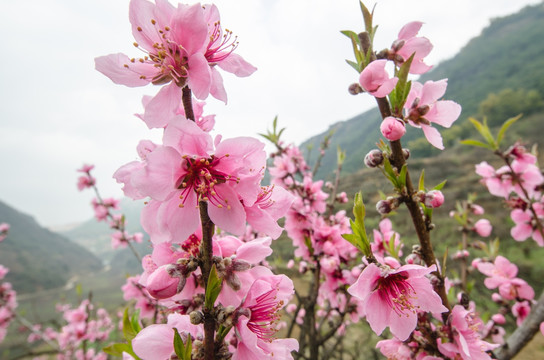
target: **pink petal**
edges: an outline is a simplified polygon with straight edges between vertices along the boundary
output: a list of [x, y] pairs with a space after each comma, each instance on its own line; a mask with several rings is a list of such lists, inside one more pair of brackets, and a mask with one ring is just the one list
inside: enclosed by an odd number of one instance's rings
[[532, 217], [530, 213], [522, 210], [520, 209], [514, 209], [511, 213], [511, 217], [513, 221], [517, 224], [522, 223], [526, 223], [530, 222]]
[[272, 250], [270, 247], [272, 240], [268, 237], [264, 237], [262, 238], [256, 239], [249, 242], [243, 243], [238, 249], [236, 253], [236, 258], [241, 259], [253, 264], [257, 264], [266, 259], [270, 255], [272, 254]]
[[173, 343], [174, 335], [174, 331], [171, 326], [164, 324], [158, 325], [151, 325], [141, 330], [138, 334], [132, 341], [132, 346], [134, 351], [140, 358], [148, 360], [160, 360], [169, 359], [174, 350]]
[[[162, 43], [160, 35], [155, 27], [151, 22], [154, 17], [154, 13], [155, 5], [149, 1], [143, 0], [131, 0], [129, 6], [129, 19], [131, 23], [133, 36], [138, 44], [148, 51], [156, 51], [153, 47], [153, 43]], [[138, 28], [142, 29], [139, 32]]]
[[245, 208], [247, 218], [247, 222], [257, 231], [265, 234], [273, 238], [273, 239], [277, 239], [281, 234], [283, 230], [276, 222], [272, 216], [265, 211], [261, 210], [258, 206], [256, 206], [249, 208]]
[[249, 76], [255, 72], [258, 69], [243, 59], [239, 54], [231, 53], [228, 57], [218, 63], [218, 66], [222, 69], [235, 75], [239, 77], [245, 77]]
[[227, 101], [227, 95], [225, 89], [223, 85], [223, 80], [221, 75], [213, 66], [211, 69], [211, 83], [210, 92], [213, 97], [219, 100], [224, 102], [226, 105]]
[[178, 7], [174, 13], [172, 19], [172, 29], [170, 33], [176, 43], [182, 45], [189, 56], [200, 50], [208, 39], [208, 26], [204, 18], [204, 12], [200, 2], [192, 5], [178, 4]]
[[211, 135], [201, 130], [195, 122], [179, 117], [170, 122], [170, 125], [165, 129], [163, 137], [163, 142], [166, 146], [170, 146], [174, 148], [179, 152], [180, 156], [178, 156], [178, 168], [181, 163], [181, 155], [194, 156], [208, 158], [210, 153], [213, 151], [213, 145]]
[[151, 200], [142, 210], [141, 214], [140, 219], [142, 226], [146, 233], [150, 234], [150, 239], [153, 244], [157, 244], [165, 242], [171, 241], [171, 235], [164, 230], [160, 225], [158, 221], [157, 216], [159, 209], [162, 204], [163, 203], [155, 200]]
[[178, 194], [162, 204], [157, 214], [157, 218], [163, 221], [162, 227], [171, 234], [172, 239], [171, 241], [175, 243], [180, 243], [184, 241], [197, 230], [200, 225], [200, 218], [196, 194], [193, 190], [186, 192], [185, 202], [183, 207], [180, 207], [181, 201]]
[[212, 204], [209, 204], [208, 211], [210, 218], [219, 228], [235, 235], [240, 235], [245, 232], [246, 216], [244, 209], [240, 202], [236, 193], [226, 184], [220, 184], [215, 187], [217, 194], [221, 199], [229, 205], [227, 206], [223, 205], [222, 209]]
[[366, 318], [372, 329], [376, 334], [376, 335], [380, 335], [387, 326], [391, 321], [391, 317], [397, 316], [392, 310], [379, 295], [378, 291], [374, 291], [376, 292], [371, 293], [368, 299], [365, 303]]
[[428, 140], [430, 144], [441, 150], [445, 149], [444, 148], [441, 135], [440, 134], [438, 130], [430, 126], [422, 124], [421, 127], [427, 140]]
[[532, 227], [528, 224], [522, 223], [520, 223], [511, 229], [511, 236], [517, 241], [523, 241], [530, 237], [533, 231]]
[[410, 67], [410, 73], [420, 75], [425, 73], [432, 69], [433, 67], [432, 65], [428, 65], [424, 63], [423, 59], [415, 59], [412, 63]]
[[162, 128], [166, 126], [171, 118], [175, 116], [181, 100], [182, 94], [182, 89], [173, 82], [162, 87], [155, 97], [154, 96], [145, 107], [145, 111], [143, 116], [143, 120], [149, 128]]
[[203, 100], [207, 98], [210, 92], [212, 84], [212, 76], [210, 67], [206, 59], [202, 53], [197, 53], [189, 58], [188, 62], [189, 66], [188, 73], [188, 84], [194, 95], [198, 99]]
[[413, 103], [416, 98], [421, 98], [421, 94], [423, 86], [422, 84], [416, 81], [412, 81], [411, 84], [410, 92], [409, 93], [404, 107], [408, 110], [411, 108]]
[[375, 288], [377, 282], [381, 275], [381, 271], [377, 266], [373, 264], [369, 264], [363, 271], [360, 275], [356, 282], [348, 288], [348, 293], [364, 301]]
[[462, 110], [461, 106], [453, 101], [444, 100], [442, 101], [438, 101], [432, 106], [430, 110], [424, 117], [431, 122], [436, 123], [444, 127], [449, 128], [458, 118]]
[[435, 102], [439, 99], [445, 94], [447, 86], [447, 79], [443, 79], [438, 81], [428, 81], [423, 85], [420, 102], [421, 105], [427, 104], [431, 104]]
[[415, 37], [419, 31], [423, 24], [423, 22], [418, 21], [414, 21], [409, 23], [408, 23], [402, 27], [398, 35], [398, 39], [407, 39]]
[[[147, 85], [158, 72], [156, 68], [152, 64], [136, 62], [132, 64], [128, 56], [121, 53], [117, 53], [95, 58], [95, 69], [111, 79], [114, 83], [124, 85], [130, 87], [135, 87]], [[146, 78], [141, 78], [142, 75]], [[126, 64], [129, 68], [125, 67]]]
[[142, 169], [133, 175], [133, 184], [141, 193], [156, 200], [163, 201], [167, 199], [176, 188], [178, 186], [177, 182], [183, 174], [180, 164], [181, 155], [173, 148], [164, 146], [159, 146], [147, 156], [147, 165]]
[[433, 45], [431, 43], [427, 38], [423, 37], [416, 37], [407, 40], [402, 48], [398, 52], [403, 58], [407, 60], [411, 55], [415, 53], [414, 60], [420, 60], [427, 56], [431, 51], [433, 49]]
[[370, 92], [370, 94], [378, 98], [382, 98], [388, 95], [395, 87], [398, 81], [398, 78], [394, 77], [394, 78], [389, 79], [382, 84], [378, 89], [378, 90], [374, 92]]
[[390, 312], [389, 321], [389, 325], [391, 333], [397, 338], [402, 341], [407, 340], [411, 333], [415, 330], [417, 323], [417, 314], [412, 312], [408, 310], [402, 314], [398, 314], [392, 311]]

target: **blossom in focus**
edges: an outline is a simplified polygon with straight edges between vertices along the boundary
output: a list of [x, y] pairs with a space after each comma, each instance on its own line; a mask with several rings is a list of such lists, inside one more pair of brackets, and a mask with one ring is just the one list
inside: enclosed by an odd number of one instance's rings
[[130, 192], [152, 197], [142, 213], [142, 225], [151, 236], [152, 242], [174, 241], [183, 241], [197, 230], [199, 223], [198, 201], [208, 201], [208, 212], [211, 219], [219, 228], [234, 234], [241, 234], [245, 232], [246, 214], [243, 206], [250, 207], [257, 201], [261, 189], [260, 185], [266, 157], [263, 143], [252, 138], [242, 137], [224, 140], [217, 138], [215, 144], [211, 136], [198, 127], [194, 122], [182, 118], [165, 128], [163, 146], [158, 146], [146, 156], [145, 164], [130, 175], [117, 179], [130, 184], [136, 191]]
[[436, 270], [436, 266], [426, 267], [415, 265], [404, 265], [395, 270], [381, 269], [371, 262], [363, 271], [356, 282], [347, 289], [349, 293], [363, 301], [363, 310], [372, 329], [377, 335], [381, 334], [385, 328], [389, 326], [390, 330], [395, 337], [402, 341], [406, 340], [417, 326], [417, 311], [429, 311], [435, 313], [441, 313], [447, 311], [438, 294], [434, 291], [430, 281], [424, 276]]
[[132, 32], [136, 41], [134, 45], [144, 53], [141, 58], [132, 58], [120, 53], [95, 58], [96, 69], [110, 78], [113, 82], [131, 87], [142, 86], [151, 83], [157, 85], [165, 85], [146, 107], [144, 117], [153, 122], [171, 118], [179, 106], [182, 94], [182, 88], [186, 86], [191, 89], [196, 98], [203, 100], [210, 95], [226, 103], [227, 97], [221, 76], [215, 65], [226, 71], [242, 77], [250, 75], [257, 69], [233, 52], [237, 46], [237, 40], [230, 31], [222, 30], [219, 13], [215, 5], [202, 5], [198, 3], [192, 5], [180, 4], [176, 7], [163, 0], [158, 0], [155, 4], [145, 0], [131, 0], [129, 7], [129, 18], [132, 25]]
[[412, 83], [409, 95], [404, 106], [406, 118], [411, 125], [422, 129], [427, 140], [434, 146], [442, 150], [444, 149], [440, 132], [430, 125], [435, 123], [447, 128], [451, 127], [453, 123], [459, 116], [461, 112], [461, 106], [453, 101], [447, 100], [439, 100], [445, 93], [447, 85], [447, 79], [437, 81], [428, 81], [424, 84], [414, 81]]
[[423, 23], [418, 21], [414, 21], [403, 26], [398, 35], [397, 40], [393, 43], [392, 48], [393, 55], [399, 55], [403, 61], [408, 60], [414, 53], [414, 57], [411, 64], [409, 72], [413, 74], [423, 74], [432, 68], [432, 66], [426, 65], [423, 60], [430, 52], [432, 50], [433, 46], [427, 38], [423, 37], [416, 37]]
[[252, 285], [242, 303], [235, 313], [235, 334], [238, 341], [238, 346], [232, 357], [233, 360], [257, 359], [293, 359], [291, 352], [298, 350], [298, 342], [294, 339], [277, 339], [273, 337], [278, 330], [279, 312], [286, 304], [294, 292], [293, 282], [284, 275], [274, 275], [257, 279]]
[[399, 119], [389, 116], [391, 117], [387, 117], [381, 122], [380, 129], [381, 132], [384, 137], [391, 141], [395, 141], [398, 140], [405, 134], [406, 130], [404, 123]]
[[425, 194], [425, 198], [424, 203], [426, 207], [435, 208], [442, 206], [445, 200], [444, 196], [442, 192], [438, 190], [431, 190]]
[[359, 82], [362, 88], [371, 95], [380, 98], [387, 96], [395, 87], [398, 81], [397, 77], [390, 78], [385, 68], [388, 60], [375, 60], [365, 67], [360, 75]]

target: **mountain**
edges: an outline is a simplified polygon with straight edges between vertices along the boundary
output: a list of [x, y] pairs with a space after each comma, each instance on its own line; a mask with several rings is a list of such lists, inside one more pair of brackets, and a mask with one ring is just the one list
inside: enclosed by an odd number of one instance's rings
[[[62, 235], [68, 238], [72, 241], [84, 247], [102, 260], [102, 262], [123, 273], [129, 273], [133, 274], [142, 272], [141, 263], [135, 258], [130, 249], [126, 248], [118, 249], [113, 249], [111, 245], [111, 236], [114, 231], [110, 229], [107, 223], [103, 222], [98, 222], [96, 219], [92, 218], [69, 230], [61, 232]], [[135, 201], [125, 198], [120, 203], [121, 212], [125, 215], [126, 223], [126, 230], [130, 233], [140, 232], [145, 234], [140, 224], [140, 213], [144, 205], [142, 201]], [[136, 250], [142, 256], [150, 252], [151, 248], [148, 242], [148, 236], [144, 236], [144, 240], [142, 244], [133, 244]], [[93, 210], [89, 208], [90, 214]]]
[[63, 286], [74, 276], [97, 271], [102, 268], [102, 263], [97, 257], [82, 247], [72, 242], [65, 237], [50, 231], [42, 227], [30, 216], [20, 212], [0, 201], [0, 223], [5, 222], [11, 226], [7, 237], [0, 245], [0, 263], [10, 269], [6, 278], [19, 293], [28, 293]]
[[[500, 105], [507, 101], [513, 102], [511, 94], [519, 94], [521, 99], [528, 98], [523, 94], [532, 94], [537, 104], [530, 108], [522, 108], [525, 115], [542, 108], [544, 88], [544, 40], [544, 3], [536, 5], [526, 7], [514, 15], [493, 19], [488, 27], [477, 37], [471, 40], [455, 57], [440, 64], [423, 76], [417, 81], [448, 79], [448, 89], [444, 98], [454, 100], [462, 105], [463, 111], [453, 128], [448, 130], [440, 128], [444, 138], [446, 146], [450, 146], [471, 133], [471, 126], [466, 120], [469, 116], [482, 115], [493, 98], [500, 98], [492, 105]], [[327, 134], [334, 131], [331, 141], [330, 150], [326, 153], [317, 177], [330, 179], [336, 167], [336, 149], [338, 145], [348, 153], [343, 168], [343, 173], [353, 173], [362, 167], [364, 155], [371, 149], [376, 147], [374, 142], [382, 136], [379, 132], [380, 115], [377, 109], [373, 109], [351, 119], [333, 124], [327, 131], [311, 138], [302, 144], [302, 148], [309, 147], [317, 149]], [[413, 154], [426, 155], [438, 155], [440, 151], [434, 149], [423, 139], [421, 130], [408, 126], [407, 133], [402, 139], [403, 145], [409, 148]]]

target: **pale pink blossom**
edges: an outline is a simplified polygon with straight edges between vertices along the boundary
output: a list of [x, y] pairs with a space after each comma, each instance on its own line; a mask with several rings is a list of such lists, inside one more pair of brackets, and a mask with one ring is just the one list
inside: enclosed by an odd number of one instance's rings
[[356, 282], [347, 289], [349, 293], [363, 301], [363, 310], [373, 331], [379, 336], [388, 325], [395, 337], [402, 341], [406, 340], [417, 326], [417, 311], [429, 311], [435, 313], [441, 313], [447, 311], [440, 298], [434, 291], [430, 282], [425, 276], [435, 270], [437, 266], [425, 267], [417, 265], [405, 265], [395, 270], [382, 269], [371, 263], [365, 268]]
[[444, 201], [445, 201], [444, 196], [442, 192], [438, 190], [431, 190], [425, 194], [425, 201], [424, 199], [425, 206], [432, 208], [437, 208], [443, 205]]
[[486, 342], [481, 339], [477, 330], [482, 328], [483, 324], [479, 318], [472, 312], [463, 308], [462, 306], [457, 305], [452, 308], [449, 320], [452, 337], [452, 342], [447, 341], [443, 343], [442, 339], [438, 339], [438, 348], [441, 353], [450, 358], [455, 359], [460, 358], [464, 360], [490, 360], [491, 358], [485, 351], [496, 349], [499, 345], [497, 344], [491, 344]]
[[516, 298], [531, 300], [534, 298], [534, 291], [531, 286], [521, 279], [516, 277], [518, 270], [517, 266], [504, 257], [499, 255], [495, 260], [494, 263], [486, 262], [481, 262], [477, 264], [477, 269], [482, 273], [488, 277], [484, 280], [484, 285], [489, 289], [499, 288], [499, 292], [501, 297], [508, 300], [512, 300]]
[[395, 87], [398, 81], [397, 77], [390, 78], [388, 73], [385, 69], [388, 60], [375, 60], [365, 67], [360, 75], [359, 82], [362, 88], [371, 95], [380, 98], [387, 96]]
[[165, 85], [146, 107], [144, 115], [148, 124], [164, 121], [174, 116], [181, 99], [183, 87], [188, 86], [198, 99], [205, 99], [209, 94], [226, 103], [227, 98], [221, 75], [216, 69], [216, 65], [226, 71], [242, 77], [250, 75], [257, 69], [233, 52], [238, 43], [230, 31], [225, 31], [221, 28], [219, 14], [216, 5], [202, 5], [198, 3], [191, 5], [179, 4], [177, 8], [163, 0], [159, 0], [154, 4], [145, 0], [131, 0], [129, 7], [129, 17], [136, 46], [143, 52], [142, 58], [132, 58], [120, 53], [95, 58], [96, 69], [118, 84], [134, 87], [148, 84]]
[[489, 220], [485, 219], [480, 219], [474, 224], [474, 228], [473, 228], [476, 233], [482, 237], [486, 237], [490, 236], [493, 227], [492, 226]]
[[512, 307], [512, 313], [516, 318], [516, 323], [519, 328], [525, 319], [529, 314], [531, 310], [530, 302], [526, 301], [521, 301], [523, 302], [516, 302]]
[[514, 209], [511, 213], [511, 217], [516, 225], [511, 230], [512, 238], [517, 241], [525, 241], [527, 238], [532, 237], [540, 247], [544, 246], [544, 240], [541, 232], [537, 224], [538, 221], [542, 229], [543, 226], [540, 217], [544, 217], [544, 206], [540, 203], [535, 203], [531, 205], [539, 217], [538, 219], [534, 219], [531, 210]]
[[404, 123], [399, 119], [390, 116], [385, 118], [381, 123], [380, 130], [383, 136], [390, 141], [394, 141], [398, 140], [405, 134], [406, 130]]
[[403, 26], [398, 35], [398, 37], [392, 45], [392, 50], [393, 54], [400, 55], [405, 62], [414, 53], [414, 57], [410, 68], [410, 73], [415, 74], [422, 74], [433, 68], [424, 63], [423, 59], [429, 54], [433, 47], [429, 40], [424, 37], [416, 37], [423, 23], [418, 21], [414, 21]]
[[404, 106], [406, 118], [411, 125], [422, 129], [427, 140], [434, 146], [440, 149], [444, 149], [440, 132], [430, 125], [434, 123], [447, 128], [451, 127], [453, 123], [459, 116], [461, 112], [461, 106], [453, 101], [447, 100], [439, 100], [445, 93], [447, 86], [447, 78], [439, 81], [428, 81], [424, 84], [414, 81], [412, 83], [409, 95]]

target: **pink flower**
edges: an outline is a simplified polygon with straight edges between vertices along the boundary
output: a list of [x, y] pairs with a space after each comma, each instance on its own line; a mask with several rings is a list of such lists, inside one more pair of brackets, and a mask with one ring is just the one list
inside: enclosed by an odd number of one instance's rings
[[183, 87], [188, 86], [198, 99], [205, 99], [209, 94], [226, 103], [227, 98], [220, 73], [216, 70], [215, 65], [238, 76], [249, 76], [257, 69], [233, 52], [237, 45], [236, 38], [232, 36], [232, 32], [222, 30], [216, 5], [203, 6], [198, 3], [191, 5], [179, 4], [177, 8], [162, 0], [154, 4], [145, 0], [130, 0], [129, 15], [136, 46], [145, 53], [142, 58], [132, 59], [121, 53], [95, 58], [96, 69], [116, 83], [132, 87], [141, 86], [151, 83], [157, 85], [166, 84], [146, 107], [144, 118], [151, 123], [164, 121], [174, 116], [180, 102]]
[[385, 118], [381, 123], [380, 128], [382, 135], [390, 141], [394, 141], [398, 140], [405, 134], [406, 130], [404, 123], [399, 119], [390, 116]]
[[166, 127], [164, 134], [164, 146], [159, 146], [146, 156], [145, 166], [120, 180], [128, 181], [136, 190], [138, 194], [148, 196], [152, 199], [142, 212], [142, 225], [151, 236], [151, 240], [155, 243], [174, 240], [178, 242], [186, 240], [199, 226], [199, 218], [198, 201], [208, 201], [208, 213], [213, 222], [220, 228], [234, 234], [242, 234], [245, 230], [246, 214], [243, 206], [251, 207], [256, 201], [261, 190], [259, 185], [265, 164], [264, 144], [254, 139], [241, 137], [221, 141], [217, 139], [215, 149], [211, 136], [199, 128], [194, 122], [182, 119]]
[[7, 234], [10, 228], [10, 225], [6, 223], [0, 223], [0, 242], [4, 240], [7, 236]]
[[[511, 217], [516, 225], [511, 230], [512, 237], [517, 241], [523, 241], [532, 236], [539, 246], [544, 246], [544, 240], [542, 234], [537, 225], [538, 221], [543, 227], [540, 217], [538, 219], [534, 219], [531, 210], [514, 209], [511, 213]], [[537, 215], [542, 216], [544, 215], [544, 209], [542, 203], [534, 203], [532, 205]]]
[[294, 290], [292, 281], [284, 275], [274, 275], [257, 279], [251, 287], [242, 303], [235, 313], [235, 332], [238, 342], [237, 348], [233, 355], [233, 360], [286, 359], [293, 359], [291, 352], [298, 350], [298, 342], [294, 339], [276, 339], [272, 336], [278, 331], [279, 311], [286, 305]]
[[430, 282], [425, 276], [436, 269], [434, 265], [428, 268], [417, 265], [405, 265], [393, 271], [380, 268], [371, 263], [363, 271], [356, 282], [347, 289], [349, 293], [363, 301], [363, 310], [373, 331], [379, 336], [388, 325], [395, 337], [402, 341], [406, 340], [417, 326], [417, 311], [429, 311], [435, 313], [441, 313], [447, 311], [446, 307], [442, 305], [440, 297], [434, 291]]
[[424, 37], [418, 37], [416, 36], [420, 29], [423, 23], [418, 21], [414, 21], [407, 24], [401, 29], [398, 35], [398, 39], [393, 43], [392, 48], [393, 54], [400, 55], [405, 62], [414, 53], [414, 57], [410, 69], [410, 73], [415, 74], [423, 74], [432, 68], [432, 66], [428, 66], [423, 62], [423, 58], [429, 54], [433, 47], [429, 40]]
[[138, 357], [148, 360], [159, 360], [170, 359], [174, 351], [174, 332], [173, 328], [177, 329], [185, 343], [190, 335], [194, 339], [203, 340], [203, 331], [202, 326], [198, 326], [191, 324], [189, 317], [175, 313], [168, 316], [167, 324], [157, 324], [151, 325], [141, 330], [138, 334], [132, 341], [133, 350]]
[[441, 134], [430, 124], [435, 123], [447, 128], [451, 127], [453, 123], [459, 116], [461, 112], [461, 106], [453, 101], [445, 100], [438, 100], [444, 95], [447, 85], [447, 78], [436, 82], [432, 81], [428, 81], [423, 85], [415, 81], [412, 82], [411, 89], [404, 106], [406, 114], [406, 118], [412, 126], [421, 127], [427, 140], [434, 146], [440, 149], [444, 149]]
[[284, 217], [294, 200], [294, 196], [290, 193], [281, 187], [274, 187], [273, 185], [268, 187], [262, 187], [255, 203], [251, 206], [244, 206], [248, 222], [256, 231], [265, 233], [275, 239], [277, 239], [281, 234], [283, 230], [277, 223], [277, 219]]
[[442, 192], [438, 190], [431, 190], [425, 194], [425, 206], [432, 208], [437, 208], [443, 205], [444, 201], [445, 201], [444, 196]]
[[520, 298], [530, 300], [534, 299], [534, 291], [531, 286], [521, 279], [516, 277], [518, 270], [517, 266], [504, 257], [499, 255], [495, 260], [494, 263], [486, 262], [481, 262], [477, 264], [477, 269], [482, 273], [489, 277], [484, 280], [485, 286], [489, 289], [494, 289], [498, 287], [500, 295], [505, 299], [512, 300], [516, 298]]
[[474, 231], [475, 231], [482, 237], [487, 237], [491, 234], [492, 230], [492, 226], [489, 220], [485, 219], [479, 219], [474, 225]]
[[529, 314], [531, 310], [531, 307], [528, 301], [523, 301], [521, 302], [516, 302], [512, 307], [512, 314], [517, 318], [516, 323], [519, 328], [525, 319]]
[[444, 355], [455, 359], [460, 358], [464, 360], [490, 360], [491, 358], [485, 351], [497, 348], [499, 345], [488, 343], [480, 339], [477, 329], [484, 327], [481, 321], [473, 312], [466, 310], [460, 305], [456, 305], [452, 310], [450, 317], [451, 332], [453, 337], [453, 342], [442, 343], [442, 339], [438, 339], [438, 349]]
[[398, 81], [397, 77], [390, 78], [385, 68], [388, 60], [375, 60], [365, 67], [360, 75], [359, 82], [363, 89], [372, 95], [378, 98], [382, 98], [388, 95], [395, 87]]

